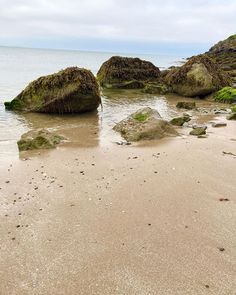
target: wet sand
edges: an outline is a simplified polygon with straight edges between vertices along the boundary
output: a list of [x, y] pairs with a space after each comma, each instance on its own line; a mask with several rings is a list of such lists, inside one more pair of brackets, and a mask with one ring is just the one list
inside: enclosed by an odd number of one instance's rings
[[[209, 137], [201, 139], [185, 135], [180, 137], [151, 142], [139, 145], [121, 146], [114, 144], [100, 146], [96, 144], [87, 147], [71, 145], [60, 146], [55, 150], [38, 153], [24, 153], [20, 159], [0, 169], [0, 294], [31, 294], [155, 294], [202, 294], [227, 295], [236, 294], [236, 176], [236, 131], [235, 122], [227, 121], [228, 126], [223, 128], [208, 128]], [[90, 138], [94, 128], [85, 137]], [[188, 133], [189, 129], [185, 127], [183, 133]]]

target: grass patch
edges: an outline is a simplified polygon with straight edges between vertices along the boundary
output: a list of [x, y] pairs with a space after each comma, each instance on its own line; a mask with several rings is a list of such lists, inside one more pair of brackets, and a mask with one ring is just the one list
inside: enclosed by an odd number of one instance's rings
[[234, 113], [236, 113], [236, 105], [235, 105], [231, 107], [231, 111]]

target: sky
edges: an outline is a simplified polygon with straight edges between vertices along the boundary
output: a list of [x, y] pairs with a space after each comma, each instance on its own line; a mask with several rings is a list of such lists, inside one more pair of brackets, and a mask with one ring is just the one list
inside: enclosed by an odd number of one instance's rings
[[188, 55], [195, 54], [206, 51], [216, 42], [236, 33], [236, 0], [107, 0], [0, 0], [0, 46], [13, 46], [81, 50], [119, 52]]

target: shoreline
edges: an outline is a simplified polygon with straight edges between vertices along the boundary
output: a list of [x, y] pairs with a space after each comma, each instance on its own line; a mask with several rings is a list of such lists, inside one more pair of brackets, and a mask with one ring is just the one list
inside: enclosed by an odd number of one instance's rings
[[[136, 294], [215, 294], [232, 294], [236, 288], [235, 274], [236, 270], [236, 233], [235, 229], [236, 195], [235, 181], [236, 177], [235, 163], [236, 157], [222, 151], [236, 154], [234, 122], [227, 121], [228, 126], [223, 128], [209, 128], [209, 137], [205, 139], [185, 136], [150, 142], [139, 146], [118, 146], [114, 144], [109, 146], [85, 148], [61, 146], [54, 150], [44, 152], [33, 157], [28, 152], [29, 159], [17, 161], [11, 166], [0, 169], [1, 222], [0, 237], [1, 256], [0, 289], [3, 294]], [[225, 197], [228, 201], [219, 201]]]

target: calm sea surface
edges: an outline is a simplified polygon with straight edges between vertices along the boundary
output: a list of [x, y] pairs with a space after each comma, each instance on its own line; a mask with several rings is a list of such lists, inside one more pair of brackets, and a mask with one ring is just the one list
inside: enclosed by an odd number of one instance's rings
[[[40, 128], [45, 127], [57, 130], [68, 128], [68, 133], [72, 133], [79, 143], [79, 137], [83, 138], [81, 133], [83, 129], [86, 137], [86, 129], [89, 125], [96, 131], [97, 137], [92, 139], [86, 144], [97, 145], [105, 144], [107, 136], [113, 125], [132, 111], [136, 110], [141, 106], [155, 106], [163, 116], [168, 116], [168, 110], [167, 103], [164, 97], [141, 95], [134, 92], [109, 92], [103, 94], [103, 111], [100, 107], [97, 114], [91, 114], [72, 116], [53, 116], [38, 114], [19, 115], [9, 111], [5, 111], [3, 102], [14, 98], [30, 82], [40, 76], [53, 73], [70, 66], [75, 66], [89, 68], [95, 75], [102, 63], [112, 56], [118, 54], [110, 53], [51, 50], [29, 49], [4, 47], [0, 47], [0, 165], [3, 165], [5, 159], [11, 159], [18, 158], [18, 152], [16, 142], [22, 134], [31, 128]], [[176, 56], [140, 55], [132, 55], [128, 54], [127, 56], [137, 56], [143, 59], [149, 60], [162, 69], [177, 64], [182, 61], [182, 57]], [[83, 146], [82, 140], [79, 144]]]

